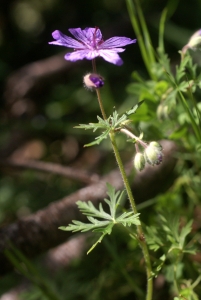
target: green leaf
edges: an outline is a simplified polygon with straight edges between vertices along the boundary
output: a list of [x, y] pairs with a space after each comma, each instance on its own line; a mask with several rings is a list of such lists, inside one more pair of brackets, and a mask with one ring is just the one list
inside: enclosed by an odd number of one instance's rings
[[102, 207], [102, 203], [99, 204], [99, 210], [97, 209], [96, 208], [91, 201], [86, 202], [80, 201], [79, 201], [75, 204], [77, 204], [79, 209], [84, 215], [98, 217], [98, 218], [102, 218], [106, 219], [111, 220], [111, 216], [108, 213], [104, 212], [103, 208]]
[[88, 147], [100, 144], [103, 140], [107, 138], [109, 133], [111, 129], [109, 127], [107, 130], [102, 133], [102, 134], [95, 138], [95, 141], [92, 142], [84, 145], [84, 147]]
[[143, 100], [139, 102], [133, 107], [133, 108], [128, 111], [127, 110], [125, 114], [128, 116], [129, 116], [135, 113], [140, 106], [144, 103], [144, 100]]
[[89, 252], [99, 243], [100, 243], [106, 234], [111, 234], [113, 226], [116, 224], [120, 224], [124, 226], [139, 225], [140, 223], [139, 218], [139, 214], [135, 214], [131, 211], [129, 212], [125, 212], [119, 216], [117, 216], [117, 209], [123, 196], [123, 192], [117, 191], [116, 193], [114, 188], [109, 184], [107, 184], [107, 187], [109, 199], [104, 199], [104, 201], [109, 207], [110, 214], [103, 209], [102, 203], [100, 203], [98, 208], [95, 207], [91, 201], [86, 202], [80, 201], [76, 203], [79, 209], [83, 214], [87, 216], [89, 223], [84, 223], [80, 221], [74, 220], [67, 226], [62, 226], [58, 228], [65, 231], [79, 232], [77, 231], [85, 232], [90, 230], [94, 232], [98, 232], [102, 233], [101, 237], [97, 241], [92, 247]]
[[95, 141], [89, 143], [84, 145], [84, 147], [87, 147], [96, 145], [100, 144], [103, 140], [107, 138], [111, 130], [113, 130], [119, 127], [123, 123], [128, 120], [130, 123], [130, 119], [128, 117], [136, 112], [136, 111], [141, 105], [144, 101], [141, 101], [137, 104], [131, 109], [121, 116], [118, 115], [117, 111], [114, 111], [112, 116], [108, 116], [110, 117], [106, 120], [102, 119], [101, 117], [97, 116], [97, 118], [99, 122], [97, 123], [81, 124], [77, 126], [75, 126], [75, 128], [79, 128], [87, 130], [91, 129], [94, 133], [97, 129], [104, 129], [104, 132], [103, 132], [98, 136], [95, 138]]
[[196, 145], [196, 152], [197, 150], [200, 154], [201, 152], [201, 143], [200, 143]]
[[[194, 245], [189, 245], [187, 241], [187, 237], [191, 231], [192, 227], [192, 221], [190, 221], [185, 225], [181, 228], [180, 220], [180, 216], [174, 215], [166, 212], [159, 215], [160, 220], [158, 226], [151, 226], [147, 228], [146, 240], [148, 245], [150, 249], [156, 251], [161, 249], [166, 257], [171, 259], [172, 263], [178, 264], [178, 262], [182, 261], [183, 254], [195, 254], [196, 249]], [[161, 270], [162, 264], [161, 266], [161, 261], [156, 261], [156, 274], [160, 268]]]
[[122, 197], [124, 193], [124, 191], [120, 192], [121, 191], [117, 191], [115, 194], [115, 189], [109, 184], [107, 184], [107, 188], [108, 192], [107, 193], [110, 199], [111, 200], [105, 199], [104, 200], [108, 205], [110, 209], [110, 213], [113, 220], [115, 217], [116, 211], [122, 199]]
[[140, 215], [138, 214], [133, 215], [133, 212], [125, 212], [120, 216], [116, 219], [117, 224], [118, 223], [122, 223], [121, 224], [126, 227], [127, 226], [136, 225], [140, 225], [140, 222], [138, 216]]
[[94, 139], [96, 140], [92, 142], [85, 145], [83, 146], [86, 147], [93, 146], [101, 143], [103, 139], [106, 139], [111, 129], [110, 121], [111, 117], [110, 117], [106, 120], [102, 119], [101, 117], [97, 116], [97, 118], [99, 122], [97, 123], [81, 124], [77, 126], [75, 126], [75, 128], [79, 128], [87, 130], [92, 129], [94, 133], [97, 129], [104, 129], [104, 132], [97, 137]]
[[191, 231], [192, 229], [192, 225], [193, 221], [191, 219], [181, 230], [179, 240], [180, 247], [183, 249], [184, 248], [185, 240], [187, 236]]
[[71, 222], [74, 224], [69, 224], [67, 227], [63, 226], [62, 226], [58, 228], [64, 231], [69, 231], [76, 232], [80, 231], [82, 232], [86, 232], [90, 230], [95, 230], [97, 228], [101, 228], [103, 230], [104, 227], [108, 225], [109, 222], [107, 221], [101, 221], [95, 220], [97, 219], [91, 220], [94, 218], [88, 218], [91, 223], [84, 223], [80, 221], [74, 220]]
[[161, 247], [164, 245], [164, 241], [163, 237], [159, 232], [159, 231], [156, 227], [152, 226], [150, 226], [146, 228], [147, 231], [146, 240], [151, 250], [156, 251]]
[[[104, 232], [96, 242], [96, 243], [92, 245], [92, 247], [87, 251], [87, 255], [88, 254], [96, 247], [98, 243], [102, 243], [101, 242], [105, 236], [106, 234], [110, 235], [112, 231], [112, 229], [114, 225], [115, 224], [110, 224], [106, 227]], [[93, 230], [97, 232], [101, 231], [100, 230], [96, 229], [98, 230]]]
[[154, 93], [155, 82], [153, 81], [147, 81], [143, 83], [132, 83], [127, 86], [127, 92], [138, 96], [140, 100], [142, 100], [146, 99], [151, 101], [156, 102], [156, 99]]
[[180, 65], [176, 67], [176, 82], [178, 83], [185, 74], [186, 70], [185, 69], [190, 57], [189, 55], [186, 55], [182, 61], [181, 61]]
[[173, 140], [172, 139], [178, 140], [185, 136], [187, 132], [187, 129], [185, 125], [183, 125], [181, 126], [172, 133], [169, 135], [169, 139]]
[[98, 129], [104, 129], [108, 128], [109, 124], [106, 122], [107, 120], [105, 121], [98, 116], [96, 117], [99, 119], [99, 123], [95, 123], [83, 124], [78, 124], [80, 125], [73, 127], [75, 128], [79, 128], [87, 130], [92, 129], [93, 129], [93, 133], [94, 132]]

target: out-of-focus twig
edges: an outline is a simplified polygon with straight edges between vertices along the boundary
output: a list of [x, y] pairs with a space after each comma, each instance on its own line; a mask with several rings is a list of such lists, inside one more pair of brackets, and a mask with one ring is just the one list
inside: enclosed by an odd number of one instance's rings
[[54, 163], [38, 161], [37, 160], [11, 159], [3, 159], [5, 160], [0, 160], [0, 167], [8, 167], [24, 169], [30, 169], [39, 171], [43, 172], [47, 172], [51, 174], [55, 174], [67, 177], [67, 178], [89, 184], [98, 182], [99, 178], [100, 177], [96, 174], [87, 174], [89, 173], [82, 171], [84, 170], [78, 170], [74, 168], [69, 167]]
[[45, 59], [28, 64], [19, 69], [10, 75], [7, 80], [5, 90], [4, 96], [6, 100], [6, 102], [10, 104], [16, 100], [21, 99], [27, 97], [27, 95], [36, 85], [46, 81], [49, 82], [52, 76], [54, 79], [57, 74], [62, 74], [71, 68], [72, 64], [64, 60], [63, 54], [59, 54]]
[[[96, 206], [106, 195], [106, 182], [109, 182], [116, 190], [123, 189], [123, 182], [118, 170], [113, 170], [96, 183], [91, 184], [67, 196], [62, 199], [52, 203], [48, 206], [27, 217], [21, 219], [12, 224], [0, 229], [0, 276], [11, 270], [12, 266], [5, 256], [4, 251], [9, 248], [10, 242], [26, 255], [29, 257], [34, 257], [64, 242], [65, 240], [73, 234], [65, 231], [58, 230], [59, 225], [66, 226], [73, 220], [85, 220], [84, 216], [80, 214], [75, 203], [79, 200], [86, 201], [91, 200]], [[163, 141], [162, 144], [164, 148], [164, 159], [161, 165], [153, 167], [147, 166], [147, 170], [144, 169], [143, 172], [137, 173], [134, 180], [131, 180], [131, 186], [134, 192], [136, 200], [144, 201], [153, 197], [160, 192], [164, 185], [165, 180], [165, 188], [167, 188], [167, 178], [169, 178], [176, 164], [176, 160], [173, 155], [177, 148], [173, 142], [169, 141]], [[129, 175], [133, 169], [133, 163], [132, 161], [126, 165], [126, 172]], [[151, 189], [154, 183], [155, 188]]]

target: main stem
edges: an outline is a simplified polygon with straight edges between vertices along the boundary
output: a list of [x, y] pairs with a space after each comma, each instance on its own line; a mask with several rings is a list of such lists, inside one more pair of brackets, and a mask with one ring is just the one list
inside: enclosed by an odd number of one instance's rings
[[[137, 225], [138, 240], [142, 250], [145, 261], [147, 277], [147, 289], [146, 300], [150, 300], [152, 299], [153, 287], [152, 270], [149, 253], [148, 249], [144, 235], [144, 233], [141, 225]], [[123, 180], [132, 208], [135, 214], [137, 214], [138, 213], [135, 202], [126, 173], [118, 150], [115, 138], [115, 136], [114, 132], [110, 132], [110, 137], [114, 152], [116, 160], [118, 164]]]
[[[140, 246], [141, 246], [144, 258], [146, 267], [147, 279], [147, 289], [146, 300], [152, 300], [153, 286], [152, 270], [151, 265], [149, 253], [144, 234], [143, 230], [141, 225], [137, 225], [137, 230], [138, 236], [137, 236]], [[115, 134], [112, 130], [109, 135], [112, 145], [115, 156], [117, 162], [123, 179], [124, 185], [126, 189], [130, 203], [132, 207], [134, 213], [136, 214], [138, 213], [133, 195], [130, 186], [120, 155], [118, 149], [115, 138]], [[105, 121], [107, 119], [103, 106], [99, 89], [96, 89], [97, 96], [102, 115]], [[95, 60], [96, 59], [92, 60], [93, 72], [96, 73], [96, 67]]]

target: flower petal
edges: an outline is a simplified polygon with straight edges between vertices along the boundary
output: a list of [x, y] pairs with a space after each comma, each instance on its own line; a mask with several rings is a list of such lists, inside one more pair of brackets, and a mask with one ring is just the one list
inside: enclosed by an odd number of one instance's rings
[[82, 31], [84, 31], [86, 36], [89, 41], [94, 41], [94, 39], [96, 43], [100, 43], [98, 42], [102, 41], [102, 34], [99, 28], [92, 28], [88, 27], [90, 28], [86, 28]]
[[102, 43], [100, 46], [101, 49], [111, 49], [117, 47], [121, 47], [134, 43], [136, 43], [137, 40], [135, 39], [133, 40], [129, 38], [123, 37], [113, 37], [109, 39]]
[[104, 49], [100, 48], [99, 50], [98, 48], [98, 51], [103, 50], [113, 51], [117, 53], [122, 52], [126, 51], [125, 50], [124, 48], [115, 48], [107, 49], [109, 48]]
[[123, 60], [120, 57], [115, 51], [111, 50], [100, 50], [98, 51], [100, 56], [105, 60], [116, 65], [121, 66], [123, 64]]
[[83, 30], [80, 28], [70, 28], [69, 31], [76, 39], [86, 44], [88, 43], [88, 40], [84, 31], [85, 30]]
[[99, 52], [98, 51], [82, 50], [78, 50], [70, 53], [68, 53], [64, 56], [66, 60], [73, 61], [81, 60], [85, 58], [89, 60], [91, 60], [98, 56], [99, 56]]
[[80, 28], [70, 28], [69, 31], [75, 38], [82, 42], [87, 46], [94, 46], [95, 49], [96, 44], [102, 41], [102, 35], [100, 29], [96, 28], [89, 28], [88, 27], [83, 30]]
[[65, 54], [65, 59], [67, 60], [74, 61], [81, 60], [85, 58], [91, 60], [96, 57], [100, 56], [107, 61], [114, 64], [118, 65], [122, 65], [123, 61], [117, 53], [125, 51], [125, 49], [120, 47], [122, 47], [136, 42], [136, 39], [133, 40], [129, 38], [123, 37], [114, 37], [109, 39], [104, 42], [102, 36], [100, 29], [97, 27], [94, 28], [88, 27], [83, 30], [80, 28], [70, 28], [69, 31], [76, 39], [67, 36], [62, 33], [58, 29], [52, 33], [53, 39], [57, 40], [49, 43], [50, 44], [58, 45], [73, 48], [74, 52]]
[[76, 40], [72, 38], [65, 35], [58, 30], [55, 30], [52, 34], [53, 38], [57, 41], [49, 42], [49, 44], [51, 44], [58, 45], [67, 47], [77, 49], [83, 48], [83, 44]]

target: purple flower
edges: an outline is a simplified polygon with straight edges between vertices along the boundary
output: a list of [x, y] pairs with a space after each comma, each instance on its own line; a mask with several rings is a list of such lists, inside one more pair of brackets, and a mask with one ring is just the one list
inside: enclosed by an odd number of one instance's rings
[[63, 46], [74, 49], [74, 52], [68, 53], [65, 55], [65, 59], [70, 61], [74, 61], [81, 60], [85, 58], [91, 60], [99, 56], [100, 56], [107, 61], [120, 66], [124, 63], [118, 54], [118, 52], [122, 52], [126, 49], [120, 47], [122, 47], [136, 42], [136, 39], [133, 40], [129, 38], [123, 37], [113, 37], [105, 41], [103, 40], [101, 32], [99, 28], [95, 27], [96, 28], [86, 28], [83, 30], [80, 28], [72, 28], [68, 30], [75, 38], [70, 37], [65, 35], [58, 30], [55, 30], [52, 34], [53, 38], [57, 41], [50, 42], [49, 44], [60, 45], [58, 46]]

